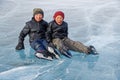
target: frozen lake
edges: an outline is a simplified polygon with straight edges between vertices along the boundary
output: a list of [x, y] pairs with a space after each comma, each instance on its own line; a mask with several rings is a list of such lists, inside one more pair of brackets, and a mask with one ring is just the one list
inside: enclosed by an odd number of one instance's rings
[[[118, 0], [43, 0], [45, 1], [39, 0], [0, 0], [0, 80], [120, 80], [120, 1]], [[25, 50], [19, 51], [15, 51], [15, 47], [17, 44], [18, 40], [18, 36], [21, 30], [24, 26], [26, 22], [30, 20], [32, 16], [32, 9], [37, 7], [39, 7], [43, 9], [45, 14], [44, 19], [48, 22], [52, 20], [52, 17], [55, 11], [60, 10], [62, 10], [65, 14], [65, 21], [67, 21], [69, 25], [69, 37], [74, 40], [83, 42], [86, 45], [94, 45], [100, 54], [96, 56], [94, 55], [86, 55], [82, 53], [72, 52], [73, 56], [71, 59], [62, 56], [60, 60], [49, 61], [40, 59], [37, 59], [34, 55], [34, 51], [30, 48], [28, 40], [28, 37], [26, 37], [25, 42]]]

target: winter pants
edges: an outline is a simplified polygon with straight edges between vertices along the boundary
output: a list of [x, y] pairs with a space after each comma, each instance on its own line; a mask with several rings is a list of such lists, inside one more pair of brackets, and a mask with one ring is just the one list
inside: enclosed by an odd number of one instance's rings
[[62, 39], [56, 38], [57, 39], [53, 39], [53, 41], [52, 41], [54, 45], [55, 45], [58, 50], [62, 49], [71, 50], [84, 53], [88, 54], [89, 50], [87, 46], [83, 45], [81, 42], [75, 41], [72, 40], [66, 37], [67, 38]]
[[32, 48], [36, 51], [45, 51], [47, 48], [48, 44], [46, 40], [44, 39], [37, 39], [35, 40], [30, 44]]

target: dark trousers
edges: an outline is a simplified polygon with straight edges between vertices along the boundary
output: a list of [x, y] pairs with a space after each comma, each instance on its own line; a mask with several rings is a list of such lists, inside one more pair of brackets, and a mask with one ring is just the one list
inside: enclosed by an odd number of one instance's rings
[[32, 48], [36, 51], [40, 51], [40, 52], [48, 50], [47, 49], [48, 44], [47, 41], [44, 39], [37, 39], [35, 40], [30, 44]]

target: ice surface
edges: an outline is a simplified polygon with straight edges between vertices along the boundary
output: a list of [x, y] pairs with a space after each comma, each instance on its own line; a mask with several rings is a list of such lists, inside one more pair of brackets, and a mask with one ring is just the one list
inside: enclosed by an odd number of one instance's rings
[[[120, 1], [118, 0], [0, 0], [0, 80], [120, 80], [120, 26]], [[60, 60], [49, 61], [40, 59], [37, 59], [34, 55], [34, 51], [30, 48], [28, 40], [28, 37], [26, 38], [25, 43], [25, 50], [19, 51], [15, 51], [15, 47], [17, 43], [18, 39], [18, 36], [26, 21], [30, 20], [32, 16], [32, 11], [34, 7], [39, 7], [43, 9], [45, 13], [44, 19], [48, 22], [52, 20], [53, 15], [55, 11], [60, 10], [64, 11], [65, 15], [65, 21], [67, 21], [69, 25], [69, 36], [71, 39], [83, 42], [86, 45], [94, 45], [100, 54], [98, 56], [92, 55], [86, 55], [75, 52], [72, 52], [73, 56], [71, 59], [69, 59], [63, 56]]]

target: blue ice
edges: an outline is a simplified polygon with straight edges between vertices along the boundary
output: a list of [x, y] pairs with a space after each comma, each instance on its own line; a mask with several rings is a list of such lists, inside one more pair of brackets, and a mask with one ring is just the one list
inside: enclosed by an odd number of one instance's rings
[[[120, 26], [120, 1], [118, 0], [43, 0], [0, 0], [0, 80], [120, 80]], [[42, 60], [44, 59], [39, 59], [34, 56], [34, 50], [31, 49], [29, 45], [28, 38], [29, 37], [26, 37], [25, 42], [25, 50], [17, 51], [15, 51], [15, 47], [17, 43], [18, 39], [18, 36], [26, 21], [30, 20], [32, 16], [32, 11], [34, 7], [39, 7], [43, 9], [45, 13], [44, 19], [48, 22], [52, 20], [54, 12], [58, 10], [62, 10], [65, 14], [65, 21], [67, 21], [69, 25], [69, 37], [74, 40], [83, 42], [86, 45], [94, 45], [99, 53], [99, 55], [86, 55], [82, 53], [74, 52], [72, 50], [72, 55], [74, 56], [70, 59], [66, 57], [62, 56], [61, 55], [61, 59], [52, 61]]]

